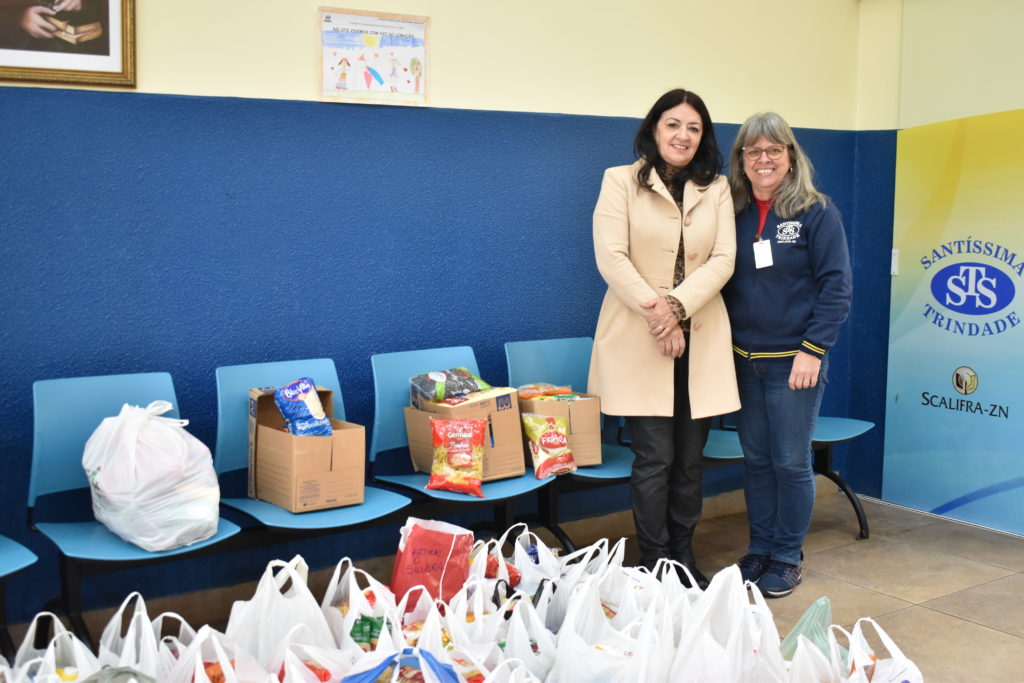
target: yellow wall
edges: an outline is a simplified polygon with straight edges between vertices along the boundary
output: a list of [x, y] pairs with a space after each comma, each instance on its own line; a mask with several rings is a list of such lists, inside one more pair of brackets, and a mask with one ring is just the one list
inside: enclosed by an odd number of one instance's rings
[[860, 0], [857, 73], [857, 103], [855, 128], [860, 130], [897, 128], [900, 84], [901, 7], [903, 0]]
[[970, 116], [1024, 108], [1024, 79], [1021, 74], [1022, 59], [1020, 52], [1021, 32], [1024, 28], [1024, 2], [1012, 0], [902, 0], [903, 5], [899, 119], [899, 128], [905, 128]]
[[[857, 128], [858, 15], [861, 4], [892, 4], [896, 0], [734, 0], [714, 2], [687, 0], [640, 0], [633, 2], [578, 0], [359, 0], [348, 8], [430, 16], [431, 105], [441, 107], [641, 117], [660, 92], [681, 85], [702, 94], [715, 120], [738, 123], [757, 110], [775, 109], [799, 126], [844, 129]], [[309, 100], [316, 98], [316, 0], [251, 0], [241, 4], [201, 0], [137, 0], [139, 92]], [[895, 121], [879, 121], [875, 127], [894, 127]]]

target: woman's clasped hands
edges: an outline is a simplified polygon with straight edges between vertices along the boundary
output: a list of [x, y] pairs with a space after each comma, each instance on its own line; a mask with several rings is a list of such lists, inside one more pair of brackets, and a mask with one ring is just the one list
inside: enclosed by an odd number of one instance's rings
[[661, 354], [670, 358], [678, 358], [682, 356], [686, 347], [686, 342], [681, 325], [666, 300], [661, 297], [641, 303], [641, 307], [647, 310], [645, 317], [650, 334], [654, 337], [659, 345]]

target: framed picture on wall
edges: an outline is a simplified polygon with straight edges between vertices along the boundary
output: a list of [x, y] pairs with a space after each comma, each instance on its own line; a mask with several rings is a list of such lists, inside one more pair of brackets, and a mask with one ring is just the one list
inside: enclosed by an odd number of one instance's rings
[[328, 101], [422, 106], [428, 104], [428, 43], [429, 17], [321, 7], [317, 13], [319, 60], [319, 100]]
[[0, 79], [87, 85], [135, 86], [135, 53], [134, 0], [0, 0]]

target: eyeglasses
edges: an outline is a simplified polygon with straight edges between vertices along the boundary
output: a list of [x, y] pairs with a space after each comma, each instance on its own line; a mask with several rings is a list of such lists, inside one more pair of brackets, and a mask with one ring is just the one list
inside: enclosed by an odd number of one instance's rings
[[769, 160], [779, 160], [787, 148], [783, 145], [774, 145], [765, 148], [757, 147], [741, 147], [745, 158], [751, 161], [756, 161], [761, 157], [762, 153], [766, 154]]

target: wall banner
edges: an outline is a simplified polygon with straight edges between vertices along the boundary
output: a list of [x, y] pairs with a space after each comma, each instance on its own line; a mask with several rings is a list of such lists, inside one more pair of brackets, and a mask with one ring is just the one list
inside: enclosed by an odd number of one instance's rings
[[886, 501], [1017, 534], [1024, 534], [1024, 135], [1024, 109], [907, 129], [898, 133], [894, 235], [898, 273], [893, 278], [890, 323], [883, 492]]

